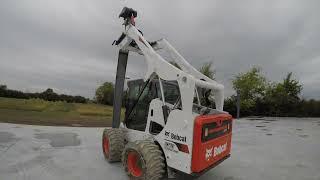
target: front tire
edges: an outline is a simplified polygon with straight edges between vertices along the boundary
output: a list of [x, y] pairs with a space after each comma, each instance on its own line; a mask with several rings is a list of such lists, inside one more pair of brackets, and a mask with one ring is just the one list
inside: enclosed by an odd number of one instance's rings
[[102, 137], [102, 146], [103, 152], [105, 159], [109, 162], [119, 162], [121, 159], [121, 155], [124, 148], [124, 140], [123, 133], [121, 129], [104, 129]]
[[122, 154], [122, 161], [124, 168], [130, 179], [141, 180], [159, 180], [163, 178], [165, 173], [165, 162], [162, 151], [159, 148], [154, 142], [148, 141], [135, 141], [135, 142], [127, 144]]

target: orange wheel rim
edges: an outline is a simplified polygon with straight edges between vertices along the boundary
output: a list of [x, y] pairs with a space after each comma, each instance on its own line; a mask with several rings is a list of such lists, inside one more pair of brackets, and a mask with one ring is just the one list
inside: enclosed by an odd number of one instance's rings
[[109, 139], [106, 137], [104, 137], [103, 140], [103, 150], [106, 155], [109, 156]]
[[134, 176], [136, 177], [140, 177], [143, 173], [141, 165], [142, 165], [141, 160], [139, 154], [135, 153], [137, 152], [130, 152], [128, 153], [127, 162], [128, 171]]

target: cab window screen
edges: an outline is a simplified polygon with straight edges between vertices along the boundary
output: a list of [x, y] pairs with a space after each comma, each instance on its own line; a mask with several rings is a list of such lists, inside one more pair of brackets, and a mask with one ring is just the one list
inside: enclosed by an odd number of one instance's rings
[[156, 88], [155, 83], [152, 82], [154, 81], [150, 81], [145, 87], [141, 93], [141, 95], [140, 95], [128, 116], [126, 123], [127, 127], [131, 129], [139, 130], [140, 131], [144, 131], [146, 126], [148, 114], [149, 107], [150, 103], [153, 99], [158, 98], [157, 93], [158, 90]]
[[180, 97], [180, 93], [177, 81], [162, 81], [163, 88], [165, 101], [168, 103], [173, 104], [175, 104], [179, 98]]

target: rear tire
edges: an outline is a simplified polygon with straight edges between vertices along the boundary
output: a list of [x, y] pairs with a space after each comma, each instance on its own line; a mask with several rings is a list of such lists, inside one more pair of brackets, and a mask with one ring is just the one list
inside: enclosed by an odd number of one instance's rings
[[121, 129], [104, 129], [102, 137], [102, 146], [103, 152], [105, 159], [109, 162], [119, 162], [121, 159], [121, 155], [124, 148], [124, 140], [123, 133]]
[[166, 167], [165, 162], [162, 151], [159, 148], [154, 142], [148, 141], [137, 141], [133, 142], [129, 142], [126, 146], [122, 154], [122, 161], [124, 168], [130, 179], [141, 180], [159, 180], [163, 178], [166, 172], [165, 167]]

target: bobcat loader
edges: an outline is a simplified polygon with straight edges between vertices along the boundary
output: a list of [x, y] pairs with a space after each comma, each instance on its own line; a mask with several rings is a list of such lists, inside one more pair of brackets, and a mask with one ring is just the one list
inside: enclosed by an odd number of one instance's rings
[[[224, 86], [202, 74], [193, 67], [164, 39], [152, 42], [148, 42], [143, 36], [141, 31], [136, 28], [134, 20], [137, 16], [137, 12], [130, 8], [124, 7], [119, 16], [124, 19], [124, 31], [118, 40], [114, 40], [113, 44], [119, 47], [117, 71], [114, 95], [114, 103], [112, 128], [104, 130], [102, 138], [102, 147], [105, 158], [108, 162], [115, 162], [122, 161], [125, 171], [131, 179], [157, 180], [165, 177], [173, 178], [178, 174], [186, 174], [194, 176], [198, 176], [215, 167], [230, 156], [232, 129], [232, 116], [223, 110], [224, 96]], [[120, 118], [127, 63], [129, 51], [143, 55], [147, 66], [145, 77], [141, 79], [128, 81], [127, 99], [125, 104], [126, 110], [124, 121], [120, 123]], [[160, 49], [168, 53], [172, 59], [180, 68], [175, 67], [159, 55], [156, 51]], [[210, 95], [213, 106], [205, 104], [201, 100], [205, 93]]]

